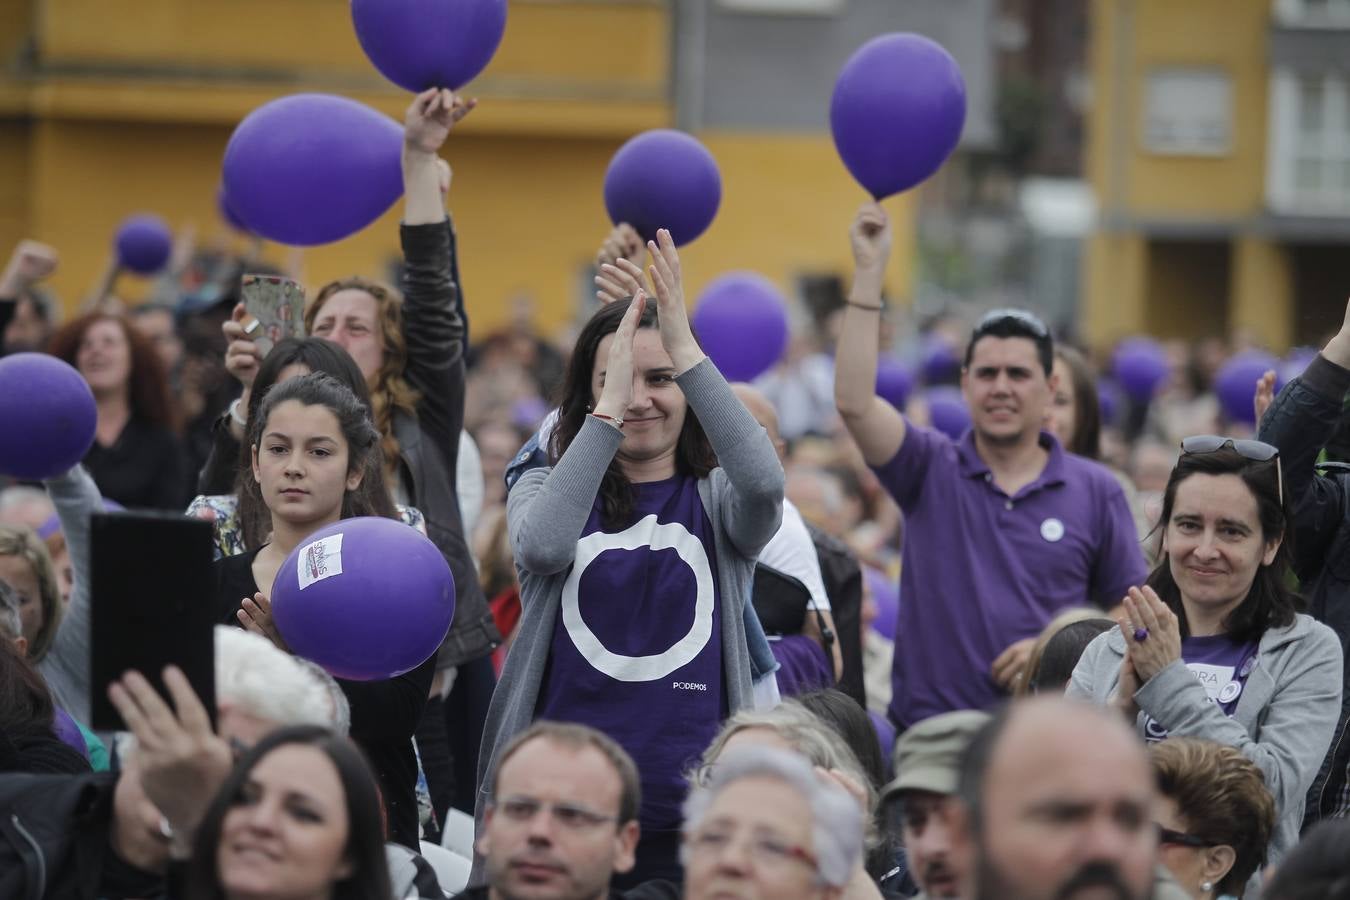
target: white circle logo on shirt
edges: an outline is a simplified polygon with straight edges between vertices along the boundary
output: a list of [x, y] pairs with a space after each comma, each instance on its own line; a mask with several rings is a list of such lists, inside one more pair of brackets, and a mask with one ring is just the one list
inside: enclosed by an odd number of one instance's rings
[[[703, 544], [680, 523], [659, 523], [655, 515], [648, 515], [624, 531], [616, 533], [595, 532], [579, 539], [572, 570], [563, 586], [561, 600], [564, 626], [577, 649], [594, 668], [616, 680], [628, 682], [643, 682], [661, 679], [694, 660], [711, 639], [714, 604], [714, 589], [712, 572]], [[696, 598], [693, 622], [689, 632], [662, 653], [645, 656], [629, 656], [609, 651], [584, 621], [579, 607], [578, 588], [585, 569], [606, 550], [635, 550], [645, 547], [655, 550], [673, 549], [694, 574], [696, 583]]]
[[1236, 699], [1242, 693], [1242, 682], [1235, 680], [1229, 682], [1223, 687], [1218, 696], [1219, 702], [1224, 704], [1229, 703]]
[[1052, 543], [1060, 541], [1064, 537], [1065, 531], [1065, 527], [1061, 520], [1052, 517], [1045, 520], [1041, 523], [1040, 532], [1044, 540]]

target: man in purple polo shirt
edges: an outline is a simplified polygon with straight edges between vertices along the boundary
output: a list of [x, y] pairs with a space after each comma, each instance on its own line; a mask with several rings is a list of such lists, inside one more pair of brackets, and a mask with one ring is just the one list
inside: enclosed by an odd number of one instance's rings
[[1057, 611], [1069, 606], [1115, 607], [1130, 586], [1143, 583], [1147, 572], [1126, 499], [1116, 480], [1104, 467], [1066, 452], [1042, 426], [1054, 389], [1052, 340], [1044, 324], [1028, 313], [1009, 309], [991, 313], [977, 325], [966, 351], [961, 383], [973, 426], [958, 442], [911, 423], [875, 393], [881, 289], [892, 236], [886, 214], [879, 204], [867, 203], [859, 212], [850, 231], [856, 269], [836, 355], [835, 399], [842, 418], [866, 460], [904, 511], [906, 524], [890, 716], [899, 728], [948, 710], [989, 708], [1020, 678], [1033, 638]]

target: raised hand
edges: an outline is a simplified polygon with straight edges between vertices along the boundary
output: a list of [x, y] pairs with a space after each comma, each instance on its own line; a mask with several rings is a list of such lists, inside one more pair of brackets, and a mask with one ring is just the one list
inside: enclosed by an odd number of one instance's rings
[[416, 95], [405, 114], [405, 147], [409, 151], [427, 154], [437, 154], [453, 127], [477, 106], [477, 99], [466, 99], [446, 89], [432, 88]]
[[229, 746], [212, 731], [207, 712], [183, 673], [171, 665], [164, 671], [164, 681], [177, 712], [168, 706], [144, 677], [136, 672], [129, 672], [109, 687], [109, 698], [137, 740], [137, 763], [144, 792], [166, 818], [176, 835], [187, 839], [200, 822], [212, 798], [232, 767], [233, 761]]
[[1165, 667], [1182, 658], [1179, 620], [1150, 586], [1142, 588], [1131, 588], [1123, 602], [1128, 620], [1121, 630], [1128, 631], [1126, 638], [1127, 651], [1141, 685], [1146, 683]]
[[26, 290], [30, 286], [50, 276], [57, 268], [59, 257], [54, 247], [31, 240], [22, 240], [15, 248], [0, 279], [0, 297], [14, 297]]
[[594, 413], [616, 419], [621, 419], [631, 403], [633, 382], [633, 341], [647, 303], [645, 292], [639, 291], [622, 319], [611, 344], [604, 374], [604, 381], [594, 409]]
[[[605, 265], [617, 265], [620, 260], [626, 260], [634, 264], [641, 271], [644, 261], [646, 247], [636, 229], [628, 223], [621, 222], [612, 229], [605, 239], [597, 253], [595, 267], [597, 271], [602, 271]], [[613, 298], [601, 292], [597, 295], [602, 303], [613, 302]]]
[[657, 300], [657, 311], [663, 347], [671, 357], [678, 373], [683, 373], [701, 361], [705, 355], [694, 340], [685, 305], [679, 257], [669, 230], [659, 229], [656, 241], [649, 241], [647, 246], [652, 259], [648, 272]]
[[257, 345], [248, 336], [245, 330], [245, 322], [252, 318], [243, 303], [239, 303], [233, 308], [231, 319], [222, 324], [222, 331], [227, 341], [225, 369], [247, 388], [251, 388], [262, 360], [262, 355]]
[[597, 290], [597, 298], [602, 305], [623, 300], [635, 296], [639, 290], [645, 290], [642, 270], [628, 258], [620, 257], [616, 263], [603, 263], [595, 279]]
[[1276, 379], [1276, 373], [1272, 370], [1267, 370], [1257, 382], [1253, 400], [1256, 426], [1259, 428], [1266, 412], [1274, 401], [1274, 387]]
[[875, 201], [869, 201], [860, 207], [850, 227], [850, 239], [856, 267], [861, 272], [879, 274], [884, 271], [891, 250], [892, 234], [889, 219], [883, 207]]

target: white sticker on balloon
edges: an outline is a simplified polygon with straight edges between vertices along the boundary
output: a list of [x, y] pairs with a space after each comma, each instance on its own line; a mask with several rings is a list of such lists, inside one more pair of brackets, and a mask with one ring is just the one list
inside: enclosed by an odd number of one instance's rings
[[302, 590], [319, 581], [343, 573], [341, 551], [343, 534], [339, 533], [317, 540], [302, 548], [297, 560], [298, 589]]
[[1227, 683], [1220, 692], [1218, 698], [1219, 702], [1225, 704], [1229, 703], [1236, 699], [1242, 692], [1242, 682], [1235, 680]]
[[1041, 523], [1040, 532], [1044, 540], [1052, 543], [1060, 541], [1064, 537], [1065, 531], [1065, 527], [1061, 520], [1052, 517], [1045, 520]]

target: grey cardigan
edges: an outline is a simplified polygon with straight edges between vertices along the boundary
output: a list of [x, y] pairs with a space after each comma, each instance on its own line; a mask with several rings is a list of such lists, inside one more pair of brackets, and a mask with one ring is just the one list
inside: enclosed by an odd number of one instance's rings
[[[1301, 613], [1290, 627], [1268, 629], [1259, 642], [1257, 660], [1231, 718], [1210, 700], [1204, 688], [1181, 661], [1172, 662], [1141, 687], [1134, 696], [1141, 711], [1136, 724], [1142, 737], [1145, 714], [1150, 715], [1172, 735], [1203, 738], [1237, 748], [1260, 768], [1276, 801], [1277, 819], [1269, 850], [1269, 862], [1276, 863], [1298, 840], [1307, 790], [1317, 775], [1333, 734], [1340, 708], [1342, 681], [1342, 653], [1339, 640], [1331, 628]], [[1074, 672], [1066, 695], [1087, 698], [1104, 705], [1115, 697], [1126, 643], [1118, 628], [1097, 637], [1085, 650]]]
[[[481, 823], [498, 756], [508, 742], [531, 724], [550, 651], [564, 583], [605, 472], [622, 442], [622, 431], [599, 419], [590, 416], [556, 466], [528, 470], [510, 491], [507, 509], [509, 537], [520, 580], [522, 616], [490, 705], [481, 746], [476, 817]], [[751, 704], [752, 677], [742, 610], [750, 598], [755, 559], [781, 525], [784, 474], [768, 435], [737, 399], [711, 361], [706, 359], [675, 379], [718, 455], [719, 467], [699, 482], [700, 495], [714, 532], [721, 603], [722, 657], [727, 697], [731, 713]]]

